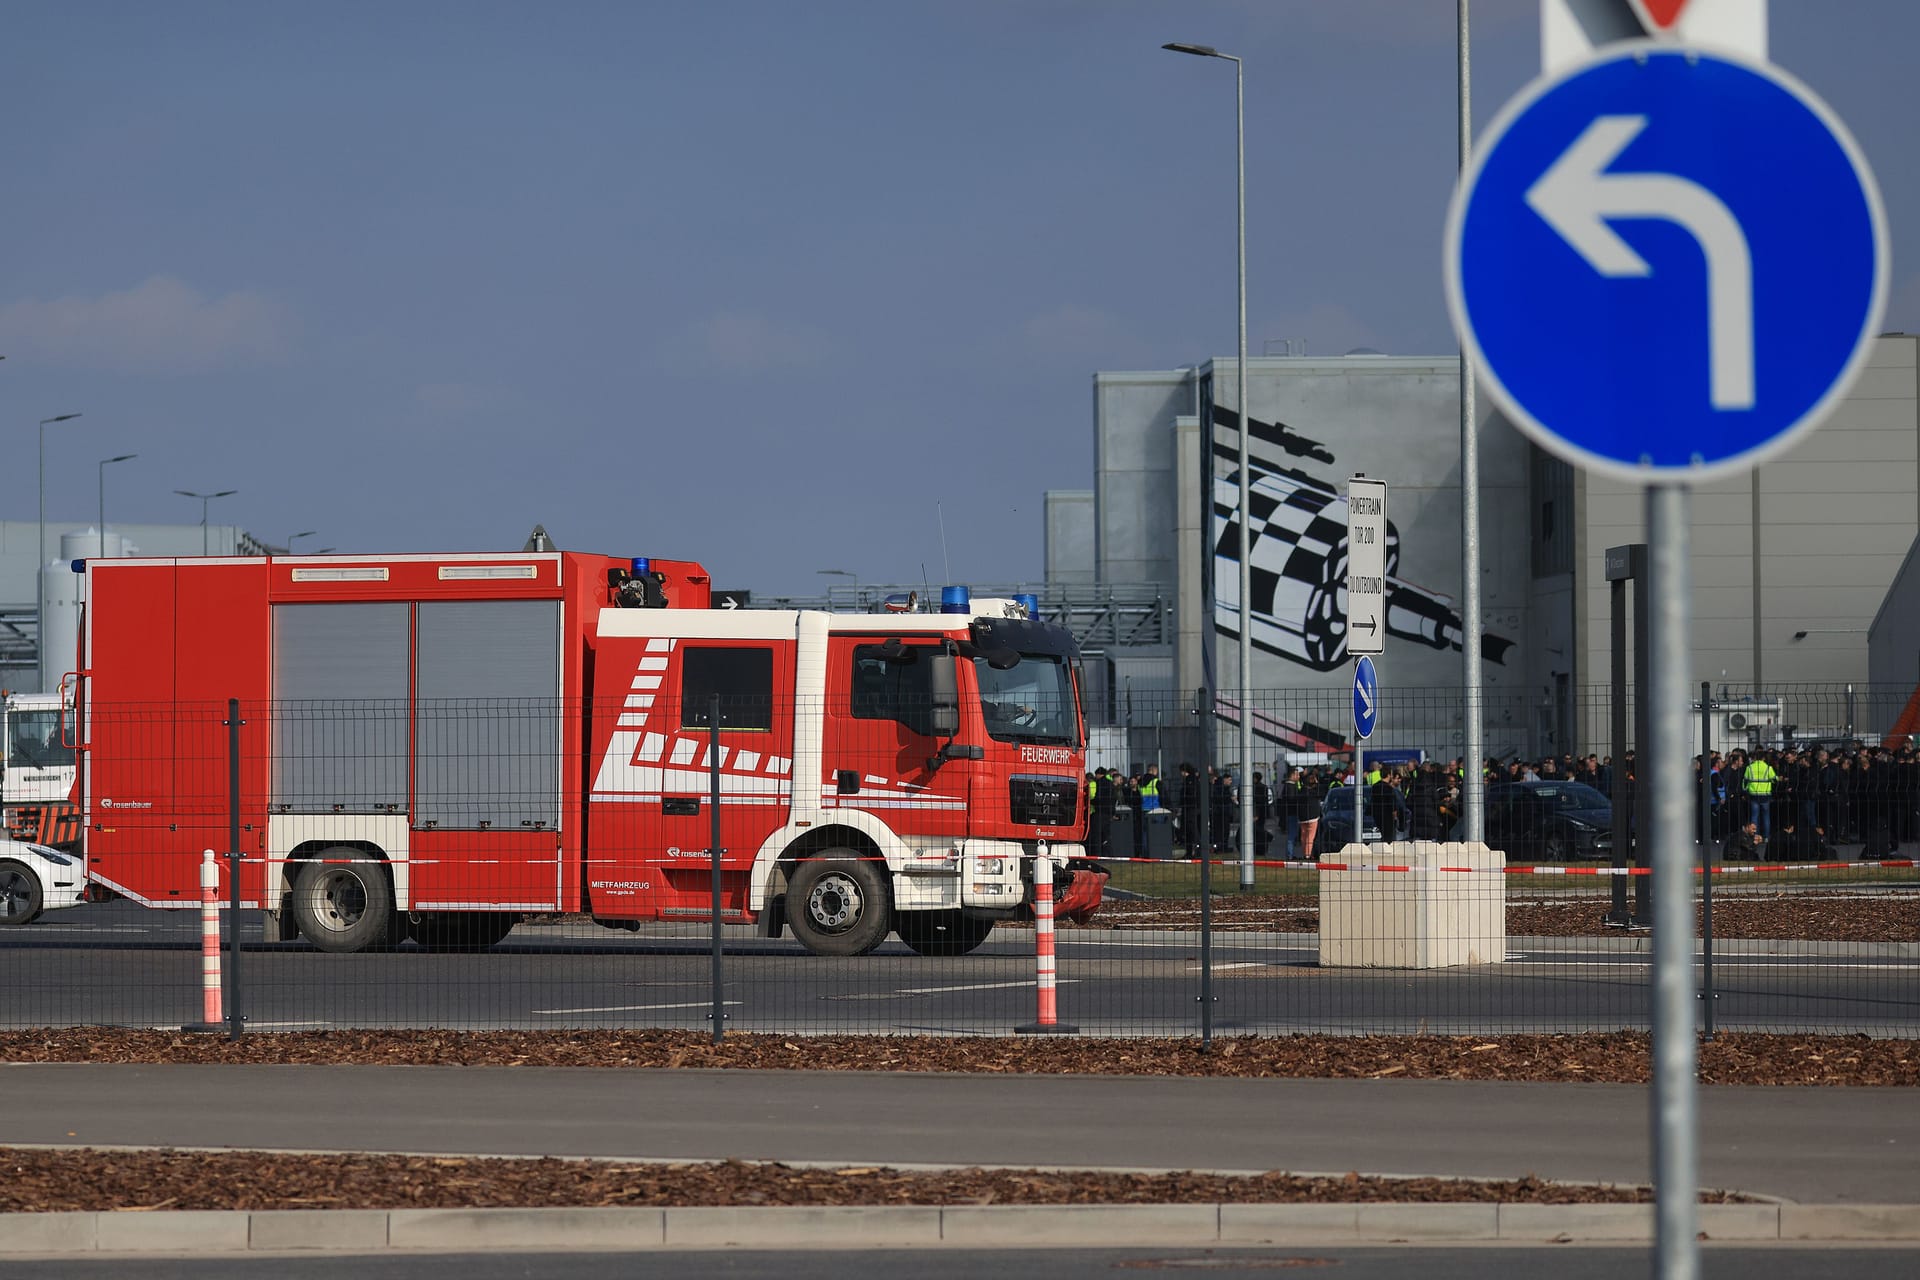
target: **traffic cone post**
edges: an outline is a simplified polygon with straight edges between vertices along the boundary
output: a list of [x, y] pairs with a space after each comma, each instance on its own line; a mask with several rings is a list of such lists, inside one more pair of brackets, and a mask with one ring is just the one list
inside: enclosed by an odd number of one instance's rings
[[1046, 846], [1042, 845], [1035, 860], [1034, 881], [1034, 903], [1037, 983], [1037, 1017], [1035, 1022], [1015, 1027], [1016, 1032], [1022, 1034], [1074, 1034], [1080, 1030], [1076, 1025], [1059, 1022], [1057, 1017], [1056, 966], [1053, 903], [1053, 867]]
[[222, 985], [219, 912], [219, 871], [217, 857], [212, 849], [206, 849], [200, 871], [202, 939], [202, 1021], [185, 1025], [182, 1030], [193, 1032], [220, 1032], [226, 1030], [222, 1010]]

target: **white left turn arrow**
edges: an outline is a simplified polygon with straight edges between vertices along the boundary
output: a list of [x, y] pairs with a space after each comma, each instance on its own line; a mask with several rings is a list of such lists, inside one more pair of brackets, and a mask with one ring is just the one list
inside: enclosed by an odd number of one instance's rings
[[1742, 227], [1727, 206], [1709, 190], [1687, 179], [1663, 173], [1606, 173], [1606, 168], [1649, 124], [1646, 115], [1599, 116], [1526, 192], [1527, 204], [1602, 276], [1613, 277], [1650, 277], [1652, 267], [1607, 225], [1608, 220], [1662, 220], [1677, 224], [1698, 242], [1707, 262], [1710, 344], [1710, 399], [1716, 410], [1743, 410], [1755, 407], [1751, 253]]

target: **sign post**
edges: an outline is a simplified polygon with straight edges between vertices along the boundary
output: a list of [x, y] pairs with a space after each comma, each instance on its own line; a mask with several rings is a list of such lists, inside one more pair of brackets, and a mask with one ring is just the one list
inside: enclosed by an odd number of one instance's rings
[[1376, 670], [1371, 656], [1363, 655], [1355, 659], [1353, 694], [1353, 713], [1356, 738], [1355, 751], [1355, 843], [1364, 844], [1364, 808], [1366, 797], [1363, 768], [1364, 741], [1370, 738], [1378, 724], [1378, 686]]
[[1386, 606], [1385, 574], [1387, 484], [1356, 474], [1348, 481], [1347, 592], [1347, 651], [1355, 659], [1354, 680], [1355, 749], [1354, 753], [1355, 843], [1364, 844], [1364, 807], [1365, 801], [1364, 740], [1372, 735], [1377, 716], [1377, 685], [1371, 656], [1384, 653]]
[[1632, 14], [1654, 39], [1599, 44], [1593, 58], [1555, 68], [1500, 111], [1455, 192], [1447, 223], [1444, 269], [1453, 325], [1504, 415], [1548, 450], [1584, 468], [1645, 486], [1650, 583], [1649, 740], [1637, 782], [1648, 789], [1654, 910], [1653, 1061], [1657, 1257], [1663, 1278], [1697, 1275], [1698, 1172], [1690, 777], [1686, 773], [1691, 652], [1688, 487], [1748, 470], [1805, 438], [1845, 395], [1867, 358], [1884, 309], [1888, 271], [1884, 210], [1870, 170], [1843, 124], [1812, 92], [1777, 68], [1728, 49], [1679, 46], [1685, 0], [1643, 0]]

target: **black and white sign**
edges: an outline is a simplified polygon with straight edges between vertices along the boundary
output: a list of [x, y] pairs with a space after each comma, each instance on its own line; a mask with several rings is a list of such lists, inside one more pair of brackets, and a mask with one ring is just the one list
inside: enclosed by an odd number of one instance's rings
[[1348, 519], [1346, 588], [1347, 652], [1353, 656], [1382, 654], [1384, 650], [1386, 609], [1387, 484], [1355, 475], [1348, 482]]

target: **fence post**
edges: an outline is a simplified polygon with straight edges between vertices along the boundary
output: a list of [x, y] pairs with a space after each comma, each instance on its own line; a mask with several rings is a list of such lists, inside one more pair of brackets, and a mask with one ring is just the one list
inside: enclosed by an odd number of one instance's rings
[[230, 1040], [239, 1041], [243, 1027], [240, 951], [241, 869], [242, 865], [240, 803], [240, 732], [239, 701], [229, 698], [226, 725], [228, 729], [229, 876], [230, 890], [230, 908], [228, 922], [227, 1000], [226, 1005]]
[[[1203, 789], [1198, 807], [1199, 819], [1198, 854], [1200, 861], [1201, 935], [1200, 950], [1201, 990], [1198, 998], [1201, 1012], [1201, 1050], [1210, 1053], [1213, 1025], [1211, 898], [1211, 842], [1212, 786], [1205, 773], [1196, 775], [1195, 784]], [[1214, 718], [1213, 702], [1208, 687], [1196, 690], [1196, 714], [1200, 717], [1203, 769], [1211, 765]]]
[[1714, 1003], [1717, 998], [1714, 988], [1713, 965], [1713, 908], [1712, 899], [1715, 865], [1712, 837], [1712, 776], [1710, 768], [1711, 740], [1711, 683], [1701, 682], [1701, 725], [1700, 729], [1701, 805], [1700, 832], [1701, 837], [1703, 982], [1701, 995], [1704, 1005], [1704, 1037], [1710, 1040], [1714, 1037]]
[[214, 850], [208, 847], [204, 853], [199, 875], [201, 905], [202, 1017], [199, 1022], [185, 1025], [182, 1031], [208, 1033], [223, 1031], [222, 1021], [218, 862]]
[[716, 692], [710, 696], [709, 734], [711, 863], [711, 1000], [712, 1043], [719, 1045], [724, 1035], [724, 1017], [722, 903], [721, 765], [720, 760], [720, 695]]

